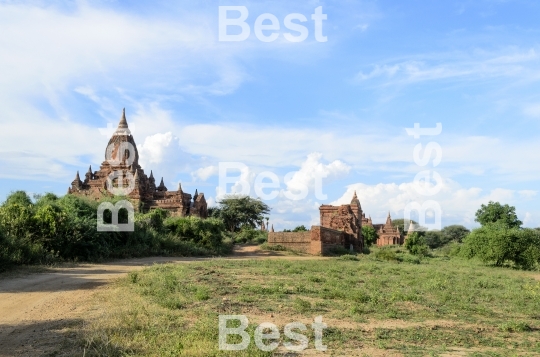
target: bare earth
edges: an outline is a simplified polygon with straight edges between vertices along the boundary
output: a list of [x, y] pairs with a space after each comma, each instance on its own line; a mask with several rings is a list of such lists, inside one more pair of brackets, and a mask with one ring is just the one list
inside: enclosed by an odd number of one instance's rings
[[[8, 275], [0, 277], [0, 356], [58, 356], [55, 351], [62, 350], [61, 346], [76, 336], [65, 334], [69, 327], [79, 323], [91, 313], [92, 305], [88, 303], [95, 292], [101, 287], [115, 279], [122, 277], [131, 271], [138, 270], [150, 265], [173, 262], [184, 263], [212, 258], [187, 258], [151, 257], [147, 258], [122, 260], [103, 264], [84, 264], [68, 268], [53, 268], [41, 273], [24, 274], [20, 276], [12, 276]], [[263, 252], [255, 246], [244, 246], [236, 249], [234, 255], [225, 259], [325, 259], [314, 257], [285, 255], [279, 252]]]

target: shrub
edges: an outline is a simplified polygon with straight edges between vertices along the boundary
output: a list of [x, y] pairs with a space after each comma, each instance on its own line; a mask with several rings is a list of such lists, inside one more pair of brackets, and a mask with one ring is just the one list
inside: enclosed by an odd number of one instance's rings
[[392, 248], [388, 248], [384, 247], [376, 251], [374, 255], [377, 259], [389, 261], [400, 261], [400, 259], [396, 253]]
[[442, 236], [442, 243], [443, 245], [447, 244], [451, 242], [456, 242], [461, 243], [463, 240], [470, 232], [467, 228], [461, 225], [451, 225], [445, 227], [441, 230]]
[[[135, 218], [135, 228], [133, 232], [97, 232], [97, 208], [101, 201], [93, 201], [85, 198], [69, 195], [60, 198], [53, 194], [35, 195], [36, 201], [34, 205], [24, 191], [18, 191], [9, 195], [5, 202], [0, 207], [0, 269], [4, 269], [13, 264], [48, 263], [63, 260], [99, 260], [116, 257], [126, 257], [162, 254], [202, 255], [228, 253], [232, 245], [223, 243], [223, 235], [225, 228], [221, 220], [217, 219], [202, 220], [194, 217], [184, 218], [167, 218], [167, 211], [157, 209], [145, 214], [136, 213]], [[121, 197], [114, 197], [106, 200], [114, 203], [125, 198]], [[109, 222], [112, 216], [107, 210]], [[123, 220], [121, 209], [119, 221]], [[128, 213], [124, 211], [125, 219]]]
[[378, 239], [378, 235], [375, 229], [371, 226], [364, 225], [361, 229], [362, 230], [362, 234], [364, 238], [365, 247], [368, 247], [376, 243], [377, 239]]
[[421, 259], [418, 256], [406, 255], [403, 258], [403, 262], [405, 262], [413, 264], [419, 264], [421, 263]]
[[522, 269], [532, 269], [540, 264], [540, 232], [530, 229], [511, 228], [503, 222], [495, 222], [476, 229], [465, 238], [463, 246], [461, 250], [461, 255], [467, 258], [477, 258], [485, 263], [489, 263], [500, 266], [508, 262], [512, 262], [518, 267]]
[[225, 230], [224, 222], [219, 219], [213, 218], [202, 219], [197, 217], [175, 217], [167, 219], [164, 223], [165, 229], [170, 232], [185, 240], [191, 241], [204, 247], [210, 249], [218, 248], [222, 245], [223, 233]]
[[359, 260], [357, 256], [356, 255], [346, 254], [341, 256], [337, 259], [344, 260], [358, 261]]
[[418, 235], [423, 239], [425, 243], [429, 248], [434, 249], [440, 247], [445, 244], [444, 240], [443, 235], [440, 231], [426, 231], [422, 236]]
[[350, 255], [351, 251], [341, 246], [335, 246], [328, 249], [327, 254], [330, 255], [338, 256], [345, 255]]
[[233, 234], [235, 243], [252, 243], [261, 244], [267, 241], [268, 237], [268, 232], [263, 231], [252, 228], [248, 226], [244, 226], [239, 232]]
[[423, 256], [428, 254], [428, 247], [423, 236], [422, 238], [417, 232], [414, 232], [408, 236], [405, 241], [404, 245], [405, 247], [411, 254], [416, 255]]

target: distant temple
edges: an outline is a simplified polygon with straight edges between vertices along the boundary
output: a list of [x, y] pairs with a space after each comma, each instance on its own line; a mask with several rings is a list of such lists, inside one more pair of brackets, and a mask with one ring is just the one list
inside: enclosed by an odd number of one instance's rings
[[371, 226], [376, 230], [378, 237], [376, 244], [379, 246], [403, 244], [404, 239], [398, 227], [393, 226], [391, 217], [389, 212], [385, 224], [377, 224], [373, 225], [371, 218], [366, 218], [362, 211], [361, 204], [355, 191], [351, 203], [339, 206], [323, 205], [319, 206], [320, 216], [320, 226], [312, 226], [310, 231], [304, 232], [274, 232], [273, 227], [270, 231], [268, 237], [268, 245], [280, 245], [290, 249], [316, 255], [328, 253], [336, 249], [345, 249], [362, 253], [364, 245], [364, 238], [362, 234], [362, 226]]
[[365, 215], [363, 215], [362, 220], [362, 225], [369, 226], [373, 227], [376, 231], [378, 235], [378, 238], [376, 244], [378, 246], [392, 245], [404, 243], [404, 238], [401, 233], [398, 226], [394, 227], [391, 216], [389, 211], [385, 224], [372, 224], [371, 218], [365, 218]]
[[[203, 193], [195, 192], [194, 196], [183, 191], [179, 183], [177, 191], [169, 191], [165, 185], [162, 177], [157, 187], [151, 170], [149, 178], [139, 164], [139, 154], [133, 137], [128, 127], [124, 109], [119, 125], [109, 141], [105, 155], [105, 160], [101, 165], [99, 171], [92, 172], [91, 165], [82, 181], [78, 171], [75, 178], [68, 189], [68, 194], [88, 197], [97, 200], [103, 197], [113, 197], [110, 187], [128, 190], [127, 196], [137, 210], [144, 212], [157, 208], [161, 208], [168, 211], [174, 216], [195, 216], [203, 218], [208, 218], [207, 204]], [[130, 158], [130, 152], [134, 151], [134, 157]]]

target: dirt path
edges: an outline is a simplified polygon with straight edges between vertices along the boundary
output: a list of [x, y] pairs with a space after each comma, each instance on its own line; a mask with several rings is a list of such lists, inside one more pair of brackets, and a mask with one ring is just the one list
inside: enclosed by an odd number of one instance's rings
[[[62, 350], [62, 345], [68, 346], [66, 339], [75, 338], [64, 333], [69, 326], [80, 323], [89, 312], [88, 301], [98, 288], [130, 272], [150, 265], [170, 262], [185, 263], [213, 258], [187, 258], [151, 257], [147, 258], [122, 260], [104, 264], [85, 264], [70, 268], [54, 268], [42, 273], [34, 273], [16, 277], [7, 276], [0, 278], [0, 356], [58, 356], [54, 351]], [[224, 259], [288, 259], [301, 260], [318, 258], [307, 256], [292, 256], [277, 252], [261, 251], [257, 246], [242, 246], [235, 249], [235, 254]]]

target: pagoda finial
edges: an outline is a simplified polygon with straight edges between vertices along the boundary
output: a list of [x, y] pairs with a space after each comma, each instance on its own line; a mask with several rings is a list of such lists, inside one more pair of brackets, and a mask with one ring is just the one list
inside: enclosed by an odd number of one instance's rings
[[351, 202], [351, 205], [356, 205], [361, 208], [360, 202], [357, 196], [356, 191], [355, 189]]
[[118, 128], [127, 129], [128, 127], [128, 126], [125, 114], [125, 108], [123, 108], [123, 111], [122, 116], [119, 123]]
[[154, 179], [152, 169], [149, 177], [149, 179]]
[[80, 181], [79, 171], [77, 171], [75, 179], [76, 181]]
[[195, 194], [195, 198], [199, 197], [198, 196], [198, 191], [196, 188]]
[[271, 231], [269, 232], [274, 232], [274, 228], [272, 223], [271, 227]]
[[176, 191], [182, 192], [182, 189], [180, 181], [178, 184], [178, 190]]
[[389, 210], [386, 222], [387, 225], [391, 225], [392, 223], [391, 214], [390, 216], [390, 212]]
[[91, 174], [92, 173], [92, 169], [90, 164], [88, 172], [89, 173]]

